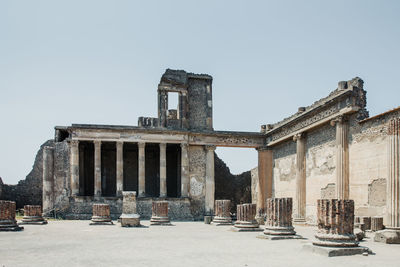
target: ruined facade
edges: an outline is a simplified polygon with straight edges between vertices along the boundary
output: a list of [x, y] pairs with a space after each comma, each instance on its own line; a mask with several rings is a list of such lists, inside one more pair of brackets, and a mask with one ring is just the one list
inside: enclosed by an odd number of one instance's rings
[[[264, 133], [214, 131], [212, 116], [212, 77], [208, 75], [188, 73], [184, 71], [166, 70], [158, 86], [158, 118], [139, 117], [137, 126], [123, 126], [75, 124], [55, 127], [55, 145], [45, 147], [43, 151], [43, 212], [62, 214], [67, 218], [90, 218], [93, 204], [98, 203], [110, 204], [111, 217], [118, 217], [122, 212], [122, 191], [136, 191], [138, 213], [144, 218], [150, 218], [152, 201], [165, 200], [169, 203], [169, 215], [172, 220], [197, 220], [208, 214], [213, 214], [215, 195], [215, 147], [219, 146], [257, 148], [265, 145]], [[169, 93], [177, 93], [179, 97], [178, 107], [172, 110], [168, 105], [168, 97]]]
[[[327, 97], [316, 102], [311, 106], [299, 108], [297, 113], [277, 123], [264, 125], [261, 130], [265, 135], [267, 144], [266, 149], [273, 155], [267, 164], [272, 167], [265, 169], [265, 163], [262, 171], [260, 168], [252, 170], [252, 187], [258, 191], [252, 193], [253, 204], [257, 202], [257, 198], [268, 198], [267, 194], [277, 197], [292, 197], [294, 201], [293, 212], [294, 221], [315, 224], [317, 216], [317, 199], [350, 199], [355, 201], [355, 216], [384, 216], [386, 221], [386, 185], [390, 164], [388, 154], [388, 124], [391, 119], [400, 117], [400, 108], [369, 118], [366, 108], [366, 92], [363, 88], [363, 81], [359, 78], [355, 78], [349, 81], [339, 82], [338, 87]], [[258, 188], [261, 184], [265, 193], [260, 194]]]

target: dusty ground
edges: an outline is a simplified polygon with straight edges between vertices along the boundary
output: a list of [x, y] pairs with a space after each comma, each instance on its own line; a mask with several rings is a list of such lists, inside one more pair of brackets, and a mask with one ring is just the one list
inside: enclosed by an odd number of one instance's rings
[[[287, 240], [272, 241], [255, 238], [260, 233], [250, 232], [235, 232], [229, 231], [227, 226], [218, 226], [206, 225], [201, 222], [174, 222], [174, 226], [154, 226], [146, 228], [121, 228], [119, 224], [110, 226], [89, 226], [89, 221], [52, 221], [47, 225], [40, 226], [34, 225], [25, 225], [25, 230], [21, 232], [0, 232], [0, 266], [141, 266], [321, 266], [325, 267], [332, 266], [400, 266], [400, 245], [389, 245], [373, 242], [370, 238], [361, 244], [368, 247], [377, 254], [368, 256], [349, 256], [330, 258], [314, 254], [307, 251], [302, 251], [302, 247], [305, 243], [309, 242], [313, 235], [314, 227], [295, 227], [299, 233], [310, 240]], [[143, 225], [149, 226], [149, 222], [144, 220]]]

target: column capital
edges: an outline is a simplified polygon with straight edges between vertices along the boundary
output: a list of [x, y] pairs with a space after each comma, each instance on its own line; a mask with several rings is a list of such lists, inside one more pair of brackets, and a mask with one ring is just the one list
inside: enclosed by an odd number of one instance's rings
[[209, 151], [214, 151], [216, 148], [216, 146], [214, 145], [205, 145], [205, 149]]
[[343, 123], [348, 121], [348, 119], [346, 115], [340, 115], [330, 121], [331, 126], [334, 126], [339, 123]]
[[146, 143], [144, 142], [138, 142], [138, 147], [141, 148], [145, 148]]
[[96, 146], [100, 146], [102, 142], [103, 141], [99, 140], [95, 139], [97, 140], [93, 140], [94, 145]]
[[160, 149], [162, 148], [165, 149], [167, 145], [167, 143], [159, 143]]
[[188, 143], [180, 143], [181, 148], [183, 149], [187, 149], [188, 147]]
[[293, 141], [296, 141], [301, 139], [305, 137], [306, 135], [306, 133], [304, 132], [300, 132], [302, 133], [298, 133], [293, 136]]
[[70, 140], [70, 144], [74, 146], [77, 146], [79, 144], [79, 140]]
[[120, 140], [118, 141], [116, 141], [116, 145], [123, 145], [124, 143], [124, 141]]
[[260, 146], [262, 147], [258, 147], [254, 148], [259, 152], [266, 151], [271, 151], [273, 150], [269, 147], [267, 146]]

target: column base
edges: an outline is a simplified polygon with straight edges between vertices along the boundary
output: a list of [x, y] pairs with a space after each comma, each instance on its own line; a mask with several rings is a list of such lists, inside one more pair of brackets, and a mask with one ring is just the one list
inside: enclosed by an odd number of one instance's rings
[[374, 239], [375, 242], [380, 242], [388, 244], [400, 244], [400, 228], [395, 228], [389, 229], [391, 228], [379, 231], [378, 230], [375, 234]]
[[232, 231], [239, 232], [247, 232], [252, 231], [250, 232], [257, 231], [263, 231], [263, 229], [259, 227], [259, 225], [255, 222], [237, 221], [231, 229]]
[[292, 236], [296, 235], [296, 232], [294, 231], [294, 227], [275, 227], [267, 226], [266, 228], [265, 226], [264, 233], [265, 235], [276, 236]]
[[11, 222], [13, 221], [5, 221], [1, 222], [0, 220], [0, 231], [20, 231], [24, 229], [24, 227], [20, 227], [16, 222], [17, 221]]
[[330, 234], [320, 233], [319, 233], [314, 236], [318, 239], [314, 241], [313, 240], [313, 245], [323, 247], [336, 247], [338, 248], [343, 247], [341, 248], [348, 247], [358, 247], [358, 243], [359, 244], [356, 240], [356, 236], [354, 234], [348, 235]]
[[373, 253], [366, 247], [358, 246], [360, 247], [345, 247], [341, 248], [335, 247], [325, 247], [317, 246], [310, 244], [306, 244], [303, 246], [303, 250], [310, 251], [314, 253], [329, 257], [340, 256], [345, 256], [361, 254], [366, 255]]
[[164, 217], [152, 216], [150, 220], [150, 225], [159, 225], [168, 226], [172, 226], [171, 221], [170, 223], [169, 217]]
[[306, 219], [304, 218], [294, 218], [293, 221], [294, 225], [295, 224], [305, 225], [306, 223]]
[[43, 225], [49, 223], [43, 217], [39, 216], [24, 216], [20, 224], [24, 224], [39, 225]]
[[111, 217], [97, 216], [92, 216], [90, 225], [113, 225], [113, 223], [111, 219]]
[[232, 224], [232, 219], [229, 217], [221, 217], [215, 216], [212, 221], [211, 224], [216, 226], [227, 225], [232, 225], [233, 223]]

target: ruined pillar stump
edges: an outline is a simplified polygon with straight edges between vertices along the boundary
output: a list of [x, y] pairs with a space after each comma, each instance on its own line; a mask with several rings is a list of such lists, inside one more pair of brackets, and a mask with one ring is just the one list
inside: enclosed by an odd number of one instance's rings
[[107, 204], [93, 204], [92, 209], [93, 207], [93, 214], [92, 216], [90, 225], [98, 225], [109, 224], [113, 224], [110, 214], [110, 206]]
[[237, 205], [237, 220], [232, 228], [233, 231], [239, 231], [237, 232], [246, 231], [262, 231], [262, 230], [257, 222], [255, 218], [256, 214], [256, 204], [239, 204], [241, 205]]
[[171, 225], [170, 220], [168, 216], [168, 202], [166, 201], [153, 201], [152, 204], [152, 216], [150, 220], [150, 225]]
[[383, 222], [383, 217], [371, 217], [371, 231], [377, 231], [382, 230], [384, 229]]
[[361, 223], [364, 224], [364, 229], [367, 230], [371, 230], [371, 217], [365, 216], [364, 216], [359, 219], [361, 219]]
[[230, 213], [230, 209], [231, 201], [229, 200], [216, 200], [215, 203], [215, 216], [213, 219], [212, 224], [215, 225], [232, 225], [232, 219]]
[[314, 252], [326, 255], [327, 256], [339, 256], [361, 254], [369, 250], [365, 247], [359, 247], [354, 232], [354, 200], [323, 199], [319, 199], [317, 202], [317, 214], [318, 230], [315, 236], [316, 240], [312, 244], [314, 245], [306, 245], [303, 247], [310, 249]]
[[135, 191], [124, 191], [122, 192], [123, 198], [123, 207], [122, 205], [123, 212], [121, 216], [120, 217], [121, 226], [124, 227], [137, 227], [141, 226], [140, 223], [140, 216], [137, 212], [136, 193]]
[[15, 211], [16, 213], [16, 203], [13, 201], [0, 200], [0, 231], [20, 231], [24, 229], [25, 228], [21, 227], [17, 224]]
[[42, 207], [39, 205], [25, 205], [24, 208], [24, 215], [22, 220], [22, 224], [47, 224], [47, 220], [45, 220], [42, 216]]
[[296, 234], [292, 225], [292, 211], [293, 203], [292, 198], [268, 198], [266, 204], [267, 219], [265, 223], [265, 228], [263, 234], [258, 237], [265, 238], [273, 240], [282, 239], [289, 239], [302, 238]]

